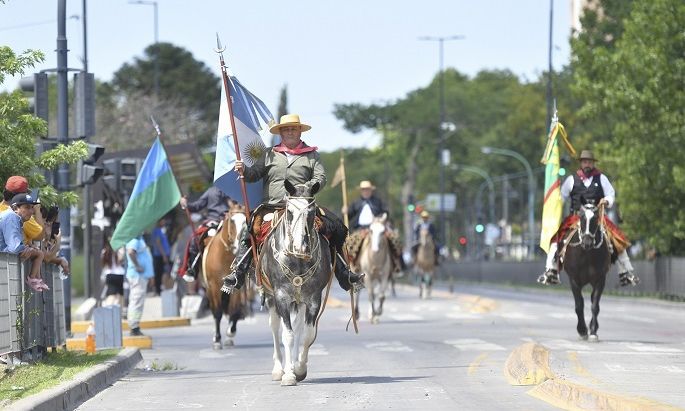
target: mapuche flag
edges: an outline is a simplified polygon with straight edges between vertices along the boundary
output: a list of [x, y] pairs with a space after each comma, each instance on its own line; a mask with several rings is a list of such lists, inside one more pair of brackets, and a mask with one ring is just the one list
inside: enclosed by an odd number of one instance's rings
[[572, 156], [575, 156], [575, 150], [571, 145], [565, 130], [562, 124], [558, 122], [555, 115], [551, 125], [546, 148], [542, 158], [541, 163], [546, 165], [545, 174], [545, 182], [543, 207], [540, 242], [540, 246], [545, 252], [549, 252], [550, 241], [558, 229], [561, 221], [563, 206], [560, 189], [561, 183], [559, 176], [560, 166], [560, 160], [558, 140], [560, 134], [567, 149]]
[[135, 183], [133, 190], [123, 214], [115, 229], [110, 243], [114, 250], [124, 246], [128, 241], [140, 235], [179, 203], [181, 197], [180, 190], [172, 171], [168, 158], [161, 141], [157, 138], [148, 153]]

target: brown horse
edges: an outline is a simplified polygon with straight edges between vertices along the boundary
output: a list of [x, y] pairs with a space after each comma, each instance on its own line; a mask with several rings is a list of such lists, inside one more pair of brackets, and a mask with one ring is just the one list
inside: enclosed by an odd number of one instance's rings
[[419, 234], [419, 242], [416, 254], [415, 270], [420, 282], [420, 297], [424, 299], [430, 298], [436, 264], [435, 243], [428, 229], [422, 228]]
[[206, 295], [215, 320], [215, 334], [213, 340], [214, 349], [222, 349], [220, 326], [221, 319], [225, 313], [229, 322], [229, 328], [226, 333], [227, 337], [225, 345], [231, 347], [234, 343], [233, 338], [236, 332], [237, 321], [244, 318], [248, 307], [247, 286], [240, 293], [227, 294], [220, 291], [222, 284], [222, 278], [229, 273], [231, 265], [234, 260], [242, 230], [246, 229], [246, 219], [244, 209], [241, 205], [232, 205], [215, 235], [205, 239], [205, 245], [202, 257], [202, 284], [206, 290]]

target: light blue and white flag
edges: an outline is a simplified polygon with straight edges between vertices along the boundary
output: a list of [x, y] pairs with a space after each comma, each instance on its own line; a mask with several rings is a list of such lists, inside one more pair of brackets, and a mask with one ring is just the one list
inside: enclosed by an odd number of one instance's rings
[[[274, 123], [274, 118], [264, 103], [243, 86], [235, 77], [231, 75], [229, 83], [234, 119], [241, 159], [249, 168], [263, 153], [267, 149], [265, 141], [269, 141], [271, 134], [266, 130], [262, 131], [260, 121], [268, 126]], [[235, 148], [224, 86], [222, 92], [217, 137], [217, 143], [214, 176], [214, 185], [236, 201], [243, 203], [243, 201], [238, 173], [234, 171], [236, 157]], [[246, 184], [250, 206], [254, 207], [261, 202], [262, 192], [262, 181]]]

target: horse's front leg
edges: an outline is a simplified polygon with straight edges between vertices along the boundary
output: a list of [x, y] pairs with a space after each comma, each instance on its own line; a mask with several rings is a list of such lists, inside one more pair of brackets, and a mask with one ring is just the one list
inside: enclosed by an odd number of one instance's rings
[[274, 365], [272, 371], [272, 381], [281, 381], [283, 374], [283, 359], [281, 349], [281, 334], [280, 332], [281, 322], [276, 310], [272, 305], [269, 309], [269, 322], [272, 332], [274, 347], [274, 351], [273, 355]]
[[310, 347], [313, 343], [316, 336], [316, 318], [319, 312], [320, 302], [318, 303], [314, 303], [306, 308], [306, 315], [304, 319], [302, 339], [302, 346], [297, 363], [295, 365], [295, 374], [298, 382], [305, 379], [307, 375], [308, 354]]
[[598, 341], [597, 331], [598, 329], [598, 315], [600, 311], [600, 301], [604, 286], [604, 281], [600, 281], [599, 283], [594, 286], [592, 291], [591, 298], [591, 304], [592, 317], [590, 323], [590, 341]]
[[222, 349], [221, 336], [220, 327], [221, 321], [223, 314], [222, 307], [220, 306], [215, 308], [213, 312], [213, 316], [215, 321], [215, 334], [213, 340], [213, 347], [216, 351], [216, 349]]
[[578, 322], [577, 323], [577, 331], [580, 337], [585, 340], [588, 338], [588, 332], [586, 323], [584, 317], [584, 301], [581, 287], [576, 284], [572, 279], [571, 282], [571, 289], [574, 297], [575, 303], [575, 311], [577, 315]]
[[[299, 323], [298, 318], [298, 314], [293, 310], [289, 312], [289, 318], [284, 318], [281, 320], [282, 332], [282, 337], [285, 350], [285, 360], [283, 366], [283, 375], [281, 381], [281, 386], [293, 386], [297, 384], [297, 381], [294, 368], [294, 361], [297, 357], [297, 340], [298, 338], [297, 331]], [[291, 319], [296, 320], [291, 323]]]

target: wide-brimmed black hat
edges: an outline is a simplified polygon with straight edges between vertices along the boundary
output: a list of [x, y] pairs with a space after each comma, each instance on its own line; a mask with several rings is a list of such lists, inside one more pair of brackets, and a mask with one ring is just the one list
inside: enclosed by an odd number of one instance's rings
[[39, 200], [38, 202], [36, 198], [35, 200], [31, 195], [27, 193], [22, 193], [24, 194], [18, 194], [13, 197], [10, 204], [14, 207], [26, 204], [30, 204], [32, 205], [39, 204]]

